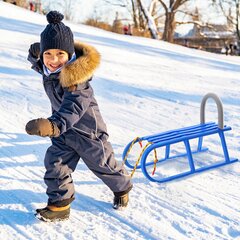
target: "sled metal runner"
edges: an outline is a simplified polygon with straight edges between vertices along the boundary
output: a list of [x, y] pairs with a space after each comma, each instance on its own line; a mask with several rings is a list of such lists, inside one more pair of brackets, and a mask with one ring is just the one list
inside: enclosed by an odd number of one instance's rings
[[[150, 181], [162, 183], [185, 177], [189, 175], [205, 171], [223, 166], [229, 164], [236, 162], [239, 159], [230, 159], [226, 142], [224, 132], [232, 130], [230, 126], [224, 126], [223, 121], [223, 109], [222, 104], [220, 100], [216, 94], [212, 93], [207, 93], [209, 94], [205, 95], [201, 103], [200, 116], [200, 124], [188, 127], [178, 129], [138, 138], [128, 144], [125, 148], [123, 154], [123, 158], [125, 163], [128, 167], [133, 169], [137, 169], [141, 168], [143, 173]], [[224, 157], [223, 161], [202, 167], [196, 168], [193, 156], [197, 153], [203, 152], [208, 150], [208, 148], [203, 148], [203, 138], [210, 135], [215, 135], [220, 138], [220, 140]], [[174, 158], [178, 158], [181, 157], [187, 157], [188, 161], [189, 170], [169, 176], [158, 179], [152, 175], [148, 174], [147, 168], [148, 166], [163, 162]], [[128, 162], [127, 156], [133, 145], [137, 143], [144, 141], [148, 143], [148, 146], [145, 148], [140, 156], [140, 166], [133, 166]], [[210, 97], [216, 102], [218, 111], [218, 123], [212, 122], [205, 123], [205, 108], [206, 102]], [[161, 159], [157, 159], [153, 162], [147, 162], [148, 155], [153, 151], [157, 151], [155, 149], [165, 147], [165, 156]], [[185, 147], [185, 151], [184, 153], [172, 156], [170, 155], [170, 151], [171, 145], [181, 142], [183, 142]], [[197, 139], [197, 149], [193, 151], [190, 145], [190, 140], [194, 140], [192, 139]]]

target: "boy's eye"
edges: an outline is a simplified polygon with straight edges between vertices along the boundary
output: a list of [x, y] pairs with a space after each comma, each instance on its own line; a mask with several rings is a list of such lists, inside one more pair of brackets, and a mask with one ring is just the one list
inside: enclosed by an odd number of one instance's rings
[[44, 55], [50, 55], [50, 52], [44, 52]]

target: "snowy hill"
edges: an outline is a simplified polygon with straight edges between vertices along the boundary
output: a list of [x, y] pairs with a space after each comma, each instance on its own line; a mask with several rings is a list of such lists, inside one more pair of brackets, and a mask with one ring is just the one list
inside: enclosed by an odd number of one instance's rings
[[[134, 187], [130, 195], [129, 208], [122, 212], [116, 212], [111, 208], [112, 192], [88, 170], [81, 160], [73, 175], [76, 191], [76, 199], [72, 205], [71, 217], [68, 221], [50, 224], [37, 221], [33, 215], [35, 208], [45, 206], [47, 200], [43, 178], [45, 169], [43, 164], [44, 154], [50, 143], [49, 139], [30, 136], [25, 133], [25, 125], [30, 119], [50, 116], [50, 104], [43, 90], [41, 77], [32, 71], [26, 59], [29, 45], [33, 42], [39, 41], [39, 35], [47, 24], [45, 17], [0, 1], [0, 165], [0, 239], [8, 240], [27, 239], [55, 239], [144, 240], [148, 239], [165, 240], [203, 240], [207, 239], [234, 240], [240, 239], [240, 175], [240, 162], [180, 180], [164, 184], [150, 183], [138, 169], [133, 178]], [[224, 123], [232, 127], [232, 131], [226, 133], [230, 156], [239, 158], [240, 144], [240, 58], [217, 55], [173, 45], [160, 41], [120, 35], [85, 26], [66, 23], [74, 31], [75, 39], [88, 43], [96, 47], [102, 55], [102, 62], [92, 82], [102, 114], [107, 124], [116, 157], [120, 162], [124, 146], [135, 137], [192, 125], [199, 123], [200, 101], [207, 92], [214, 92], [221, 98], [224, 105]], [[221, 150], [216, 139], [209, 138], [203, 143], [211, 150], [197, 157], [206, 163], [221, 159]], [[209, 101], [207, 107], [207, 120], [216, 121], [217, 111], [214, 103]]]

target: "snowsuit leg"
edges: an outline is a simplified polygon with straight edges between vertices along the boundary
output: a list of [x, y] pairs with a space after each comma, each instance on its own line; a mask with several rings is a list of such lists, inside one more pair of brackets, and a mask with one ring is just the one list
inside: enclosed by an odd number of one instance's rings
[[72, 133], [68, 133], [68, 137], [66, 139], [66, 143], [74, 148], [74, 149], [83, 160], [90, 170], [98, 177], [115, 193], [127, 192], [131, 189], [132, 185], [130, 176], [122, 165], [118, 164], [114, 156], [113, 150], [111, 144], [107, 141], [107, 137], [106, 135], [96, 138], [92, 139], [81, 134], [73, 132]]
[[45, 183], [47, 186], [47, 194], [49, 198], [48, 204], [51, 205], [62, 206], [71, 203], [74, 199], [74, 193], [75, 191], [71, 174], [75, 169], [80, 157], [81, 157], [90, 170], [98, 177], [116, 194], [126, 193], [131, 190], [132, 185], [130, 176], [122, 165], [118, 165], [113, 152], [112, 146], [106, 139], [102, 138], [91, 139], [91, 138], [69, 131], [66, 135], [64, 134], [57, 138], [52, 138], [52, 146], [49, 147], [46, 153], [44, 162], [45, 164], [46, 172], [44, 178]]
[[75, 169], [80, 158], [78, 154], [70, 147], [65, 145], [65, 140], [63, 134], [58, 138], [52, 138], [52, 145], [48, 149], [46, 153], [44, 162], [46, 171], [44, 178], [45, 183], [47, 186], [47, 190], [46, 192], [49, 198], [48, 205], [52, 205], [61, 206], [67, 205], [74, 200], [74, 187], [72, 178], [71, 174]]

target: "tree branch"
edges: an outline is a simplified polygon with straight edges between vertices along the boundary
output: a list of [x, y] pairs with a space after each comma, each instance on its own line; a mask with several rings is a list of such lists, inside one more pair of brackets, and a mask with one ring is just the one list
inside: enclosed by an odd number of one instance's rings
[[176, 0], [176, 1], [173, 6], [172, 11], [174, 11], [178, 10], [179, 7], [189, 1], [190, 0]]
[[124, 8], [128, 6], [126, 4], [116, 3], [111, 2], [113, 1], [104, 0], [105, 2], [114, 6], [124, 7]]
[[164, 2], [162, 0], [158, 0], [163, 7], [166, 13], [168, 12], [168, 8]]

